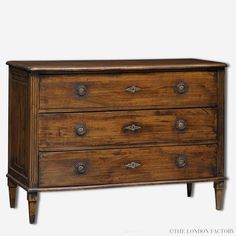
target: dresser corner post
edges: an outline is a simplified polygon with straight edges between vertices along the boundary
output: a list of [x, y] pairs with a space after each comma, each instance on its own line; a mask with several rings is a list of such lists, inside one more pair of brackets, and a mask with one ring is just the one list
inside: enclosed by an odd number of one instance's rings
[[30, 82], [29, 86], [30, 92], [30, 99], [29, 126], [29, 157], [30, 155], [29, 162], [29, 188], [33, 188], [38, 186], [38, 119], [39, 99], [39, 75], [35, 72], [31, 72], [30, 75]]
[[225, 189], [225, 179], [224, 181], [225, 175], [225, 138], [224, 140], [225, 134], [225, 79], [226, 69], [222, 68], [217, 71], [217, 80], [218, 102], [218, 114], [217, 121], [218, 119], [217, 126], [218, 147], [217, 156], [217, 177], [222, 178], [222, 180], [218, 180], [214, 182], [215, 195], [215, 199], [216, 209], [218, 210], [222, 210], [223, 208]]
[[214, 184], [215, 193], [215, 197], [216, 209], [218, 210], [222, 210], [223, 208], [224, 199], [225, 187], [225, 181], [215, 181]]
[[[34, 72], [30, 72], [30, 81], [29, 85], [30, 93], [30, 100], [29, 123], [29, 176], [29, 188], [34, 188], [38, 187], [38, 120], [39, 98], [39, 77], [38, 73]], [[27, 194], [28, 206], [29, 216], [29, 220], [30, 224], [34, 224], [36, 221], [37, 216], [38, 200], [38, 192], [34, 191], [35, 192], [28, 191]]]
[[225, 112], [225, 76], [226, 72], [225, 69], [219, 69], [217, 73], [217, 77], [218, 103], [218, 114], [217, 121], [218, 119], [217, 127], [218, 145], [217, 164], [217, 176], [222, 177], [226, 176], [225, 175], [225, 164], [224, 166], [225, 160]]
[[38, 202], [38, 193], [36, 192], [27, 192], [28, 207], [29, 215], [29, 220], [30, 224], [32, 224], [36, 223], [37, 214]]
[[17, 186], [19, 186], [8, 177], [8, 184], [9, 194], [10, 208], [16, 208], [17, 194]]

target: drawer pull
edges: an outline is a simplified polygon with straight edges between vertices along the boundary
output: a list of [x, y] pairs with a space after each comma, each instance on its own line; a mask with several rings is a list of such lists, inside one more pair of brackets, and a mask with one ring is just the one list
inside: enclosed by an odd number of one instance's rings
[[125, 131], [129, 131], [134, 132], [141, 129], [142, 127], [135, 124], [130, 124], [132, 125], [129, 125], [125, 127], [124, 128]]
[[187, 165], [186, 156], [182, 155], [178, 155], [180, 156], [177, 156], [176, 161], [176, 166], [180, 168], [182, 168], [186, 166]]
[[176, 121], [175, 126], [178, 131], [182, 131], [186, 129], [187, 127], [187, 122], [183, 119], [179, 119], [177, 120]]
[[185, 82], [182, 81], [177, 83], [175, 88], [176, 92], [180, 93], [178, 94], [183, 94], [187, 92], [187, 86]]
[[83, 124], [81, 124], [76, 127], [76, 132], [78, 136], [82, 136], [86, 134], [87, 133], [87, 129], [85, 125]]
[[78, 162], [75, 166], [77, 174], [81, 174], [79, 175], [84, 174], [85, 174], [87, 167], [85, 162]]
[[141, 164], [136, 162], [133, 162], [133, 161], [125, 165], [126, 167], [130, 169], [134, 169], [140, 166], [141, 166]]
[[126, 87], [126, 91], [131, 93], [135, 93], [141, 90], [142, 89], [136, 86], [131, 86], [127, 88]]
[[78, 96], [82, 97], [86, 95], [87, 93], [87, 87], [84, 85], [77, 85], [76, 89], [77, 93]]

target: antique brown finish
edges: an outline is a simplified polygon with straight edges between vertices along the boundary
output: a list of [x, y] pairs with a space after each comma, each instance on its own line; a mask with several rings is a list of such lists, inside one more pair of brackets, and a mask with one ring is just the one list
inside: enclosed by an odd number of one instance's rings
[[29, 111], [30, 109], [28, 100], [29, 96], [29, 75], [24, 71], [20, 71], [16, 69], [10, 70], [9, 78], [10, 76], [9, 85], [9, 124], [11, 124], [9, 127], [9, 172], [13, 177], [20, 178], [19, 180], [24, 184], [28, 185], [29, 172], [29, 162], [27, 161], [29, 158], [29, 150], [25, 147], [29, 146], [30, 138], [29, 133], [27, 127], [29, 120]]
[[199, 70], [206, 69], [206, 70], [223, 68], [227, 66], [225, 63], [197, 59], [155, 59], [153, 60], [101, 60], [67, 61], [11, 61], [7, 62], [8, 65], [25, 70], [30, 72], [49, 73], [49, 74], [61, 72], [119, 72], [127, 72], [137, 71], [146, 72], [153, 71], [185, 70]]
[[[107, 145], [122, 145], [131, 144], [176, 142], [181, 140], [181, 142], [204, 141], [206, 140], [216, 142], [216, 110], [211, 108], [204, 108], [200, 109], [181, 109], [159, 110], [125, 111], [107, 112], [95, 113], [97, 112], [81, 113], [65, 113], [41, 114], [38, 119], [39, 123], [38, 134], [39, 132], [39, 148], [51, 148], [62, 149], [66, 147], [73, 149], [74, 146], [79, 147]], [[175, 124], [185, 118], [185, 128], [177, 128]]]
[[[136, 109], [143, 106], [153, 108], [160, 107], [205, 106], [214, 106], [217, 102], [216, 76], [214, 71], [201, 71], [197, 72], [171, 72], [145, 73], [140, 73], [96, 74], [87, 74], [75, 75], [71, 74], [61, 75], [40, 75], [40, 109], [44, 110], [65, 108], [89, 110], [96, 110], [97, 108], [105, 110], [108, 108], [112, 110], [129, 108]], [[184, 83], [185, 87], [180, 90]]]
[[216, 62], [192, 59], [168, 59], [163, 60], [84, 61], [14, 61], [8, 62], [9, 68], [9, 157], [8, 180], [10, 206], [15, 207], [17, 185], [23, 187], [27, 192], [30, 223], [34, 223], [36, 218], [38, 198], [38, 192], [44, 191], [82, 189], [169, 183], [187, 183], [187, 196], [191, 197], [193, 183], [204, 181], [214, 181], [216, 209], [222, 209], [224, 190], [224, 71], [227, 64]]
[[[146, 148], [124, 149], [95, 150], [91, 151], [65, 152], [46, 152], [40, 153], [39, 164], [39, 187], [48, 187], [52, 186], [57, 187], [79, 185], [89, 185], [110, 184], [136, 182], [145, 182], [151, 180], [155, 181], [166, 180], [170, 180], [189, 179], [214, 177], [216, 173], [216, 145], [201, 145], [197, 146], [190, 146], [154, 147]], [[177, 161], [180, 156], [185, 156], [186, 160], [185, 164], [178, 164]], [[78, 163], [84, 164], [83, 173], [78, 173]]]

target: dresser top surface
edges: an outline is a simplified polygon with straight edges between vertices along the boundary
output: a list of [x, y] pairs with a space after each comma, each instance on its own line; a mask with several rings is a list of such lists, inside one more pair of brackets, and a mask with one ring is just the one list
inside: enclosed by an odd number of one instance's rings
[[196, 69], [219, 68], [223, 68], [227, 66], [227, 64], [219, 62], [203, 60], [195, 59], [147, 59], [143, 60], [94, 60], [54, 61], [8, 61], [7, 65], [22, 69], [29, 71], [42, 72], [52, 71], [57, 72], [63, 71], [74, 72], [79, 71], [83, 72], [110, 71], [132, 71], [155, 70], [173, 70]]

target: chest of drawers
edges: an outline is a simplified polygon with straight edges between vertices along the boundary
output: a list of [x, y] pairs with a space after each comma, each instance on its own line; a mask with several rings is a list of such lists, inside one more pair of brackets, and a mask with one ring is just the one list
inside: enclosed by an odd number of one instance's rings
[[37, 208], [38, 192], [47, 191], [155, 184], [166, 183], [187, 183], [187, 195], [191, 196], [192, 184], [196, 182], [209, 181], [214, 181], [216, 205], [216, 209], [222, 209], [225, 176], [224, 175], [224, 77], [226, 64], [217, 62], [192, 59], [168, 59], [162, 60], [66, 61], [8, 61], [9, 69], [9, 156], [8, 181], [10, 201], [10, 206], [15, 208], [16, 192], [17, 185], [27, 190], [30, 223], [34, 223]]

